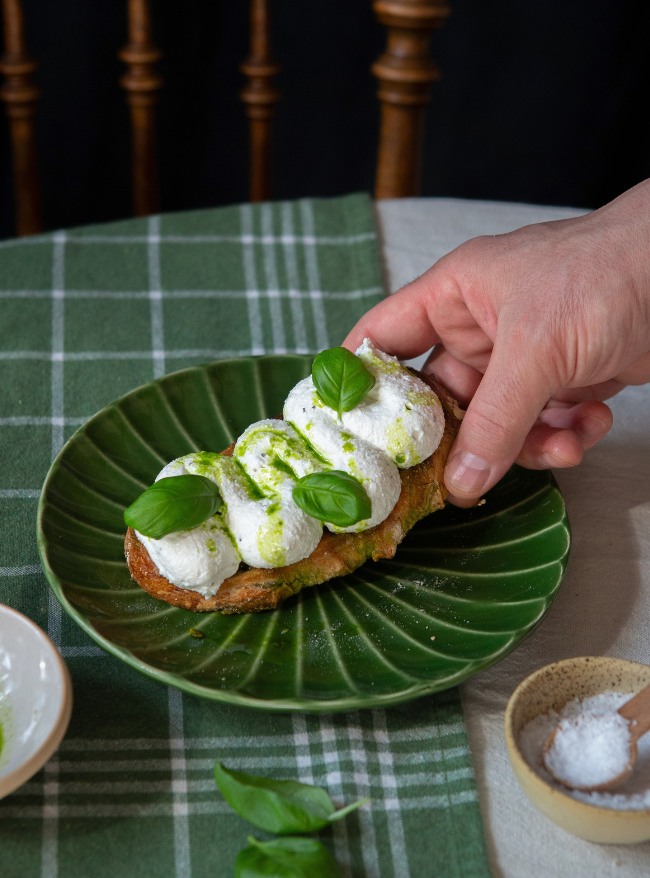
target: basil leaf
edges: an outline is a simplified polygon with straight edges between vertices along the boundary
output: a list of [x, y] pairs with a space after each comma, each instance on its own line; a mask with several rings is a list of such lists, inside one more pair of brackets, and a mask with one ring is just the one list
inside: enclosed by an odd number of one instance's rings
[[214, 768], [216, 781], [227, 803], [241, 816], [256, 826], [269, 832], [281, 834], [296, 832], [315, 832], [344, 816], [369, 800], [365, 799], [337, 811], [327, 792], [320, 787], [289, 780], [283, 781], [248, 775], [225, 768], [222, 763], [216, 762]]
[[206, 477], [188, 474], [160, 479], [139, 496], [124, 512], [124, 520], [126, 525], [151, 538], [158, 539], [172, 532], [192, 529], [217, 512], [223, 504], [217, 485]]
[[250, 846], [241, 851], [238, 855], [235, 863], [234, 878], [341, 878], [341, 872], [335, 860], [326, 847], [316, 840], [296, 837], [287, 837], [266, 842], [261, 842], [249, 835], [248, 840]]
[[312, 473], [298, 480], [292, 491], [293, 500], [303, 511], [320, 521], [331, 523], [339, 527], [349, 527], [371, 516], [372, 510], [371, 501], [362, 485], [355, 478], [342, 471], [333, 470], [326, 472]]
[[336, 347], [322, 352], [316, 356], [312, 368], [312, 378], [319, 396], [323, 403], [336, 411], [339, 419], [343, 411], [349, 411], [358, 405], [375, 384], [375, 379], [359, 357], [342, 347]]

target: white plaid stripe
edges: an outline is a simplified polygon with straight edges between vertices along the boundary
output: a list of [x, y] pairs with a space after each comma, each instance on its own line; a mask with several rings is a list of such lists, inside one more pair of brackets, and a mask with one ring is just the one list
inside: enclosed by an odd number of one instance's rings
[[[65, 232], [59, 232], [52, 236], [52, 315], [51, 338], [51, 457], [53, 461], [64, 445], [64, 357], [65, 323]], [[58, 764], [45, 766], [45, 776], [49, 779], [45, 782], [43, 805], [43, 828], [41, 862], [41, 878], [58, 878], [58, 832], [59, 811], [58, 792], [59, 788]], [[60, 649], [61, 637], [62, 609], [53, 593], [48, 590], [48, 604], [47, 623], [48, 635], [56, 647]]]
[[165, 373], [165, 361], [162, 298], [160, 267], [160, 216], [151, 216], [148, 221], [147, 256], [148, 266], [149, 293], [151, 316], [151, 331], [153, 366], [153, 378], [161, 378]]
[[409, 878], [410, 875], [402, 820], [400, 810], [400, 802], [397, 792], [397, 785], [394, 770], [394, 761], [386, 725], [385, 710], [372, 710], [373, 723], [378, 751], [381, 782], [384, 789], [384, 803], [388, 825], [389, 837], [395, 875], [401, 878]]
[[295, 241], [293, 234], [293, 208], [290, 202], [284, 202], [281, 206], [281, 219], [283, 235], [283, 253], [287, 278], [289, 300], [292, 316], [296, 353], [308, 353], [307, 339], [305, 327], [305, 320], [302, 300], [305, 296], [299, 289], [299, 282]]
[[[360, 717], [358, 712], [348, 714], [347, 721], [350, 750], [354, 770], [353, 775], [357, 799], [367, 798], [371, 790], [367, 752], [363, 744], [363, 734], [360, 724]], [[371, 803], [367, 804], [357, 813], [361, 829], [361, 851], [367, 878], [379, 878], [381, 873], [379, 864], [375, 826], [371, 811]]]
[[[284, 229], [282, 235], [255, 235], [251, 232], [240, 235], [225, 235], [195, 234], [191, 235], [167, 234], [159, 236], [162, 243], [186, 244], [231, 243], [252, 244], [256, 243], [265, 244], [272, 243], [276, 244], [295, 243], [311, 245], [351, 245], [375, 239], [375, 232], [367, 232], [350, 235], [317, 236], [312, 233], [303, 235], [285, 234]], [[136, 235], [131, 236], [117, 235], [77, 235], [68, 232], [67, 241], [76, 244], [121, 244], [148, 243], [148, 236]], [[50, 240], [49, 236], [40, 236], [0, 241], [0, 248], [20, 246], [40, 245]]]
[[[440, 771], [440, 764], [469, 756], [469, 748], [452, 748], [443, 753], [422, 751], [411, 754], [394, 754], [394, 765], [401, 768], [415, 764], [423, 770], [413, 773], [401, 773], [394, 775], [395, 781], [394, 788], [411, 787], [421, 783], [427, 785], [440, 785], [450, 780], [472, 778], [472, 768], [453, 769], [464, 774]], [[313, 769], [315, 765], [327, 770], [331, 764], [331, 753], [312, 753], [310, 757], [304, 758], [302, 739], [299, 734], [293, 738], [298, 756], [228, 756], [228, 763], [240, 770], [286, 768], [297, 766], [300, 780], [305, 783], [314, 783]], [[342, 781], [347, 784], [357, 783], [357, 762], [369, 767], [372, 773], [367, 782], [374, 787], [386, 788], [380, 773], [382, 755], [367, 749], [364, 743], [360, 743], [351, 751], [343, 750], [339, 757], [341, 761], [353, 763], [354, 771], [341, 771]], [[135, 764], [127, 759], [112, 759], [108, 760], [73, 760], [62, 763], [67, 771], [111, 773], [132, 770]], [[161, 759], [144, 759], [138, 756], [136, 768], [145, 771], [168, 771], [168, 761]], [[186, 758], [187, 771], [210, 771], [213, 764], [213, 756], [203, 758]], [[272, 745], [278, 747], [287, 747], [289, 743], [285, 737]], [[223, 752], [223, 748], [210, 748], [216, 755]], [[95, 751], [102, 752], [104, 748], [92, 746]], [[186, 741], [186, 750], [190, 749]]]
[[[64, 443], [64, 362], [63, 358], [65, 334], [65, 255], [66, 236], [65, 232], [57, 232], [52, 237], [52, 318], [51, 341], [51, 455], [52, 461], [57, 456]], [[61, 645], [62, 610], [52, 591], [48, 591], [48, 612], [47, 617], [48, 635], [58, 649]], [[56, 869], [51, 865], [56, 863], [56, 857], [45, 857], [46, 838], [56, 837], [57, 827], [55, 816], [44, 822], [44, 855], [43, 864], [47, 861], [54, 870], [42, 878], [56, 878]]]
[[42, 818], [43, 824], [41, 855], [41, 878], [58, 878], [58, 823], [60, 812], [58, 798], [59, 787], [58, 776], [58, 764], [53, 760], [44, 767], [45, 780], [43, 794]]
[[188, 812], [186, 766], [182, 693], [171, 686], [168, 691], [170, 742], [172, 777], [173, 806], [174, 848], [175, 872], [177, 878], [191, 878], [191, 862]]
[[[464, 724], [458, 723], [423, 725], [412, 729], [395, 730], [391, 734], [391, 741], [395, 743], [420, 742], [426, 747], [421, 752], [427, 756], [427, 760], [439, 761], [443, 758], [454, 758], [465, 755], [469, 752], [462, 748], [431, 748], [431, 742], [455, 735], [465, 733]], [[59, 749], [80, 752], [91, 750], [114, 750], [118, 751], [135, 750], [168, 749], [168, 740], [164, 738], [95, 739], [66, 738]], [[251, 745], [247, 739], [238, 735], [213, 737], [189, 737], [185, 739], [186, 749], [198, 749], [247, 748]], [[294, 743], [296, 747], [308, 747], [321, 743], [321, 731], [308, 731], [304, 714], [292, 713], [293, 723]], [[260, 746], [269, 747], [278, 746], [287, 741], [285, 734], [257, 736], [256, 740]], [[362, 739], [372, 742], [376, 741], [376, 731], [360, 728]], [[394, 753], [394, 759], [408, 758], [410, 764], [417, 764], [417, 752], [407, 754]], [[319, 757], [310, 751], [302, 754], [305, 761], [300, 764], [309, 765]], [[367, 757], [372, 758], [372, 751]]]
[[300, 200], [301, 221], [310, 242], [304, 241], [304, 249], [307, 272], [307, 276], [316, 335], [316, 343], [318, 350], [329, 348], [329, 342], [320, 279], [320, 274], [318, 266], [317, 252], [315, 244], [313, 206], [310, 200]]
[[48, 635], [59, 651], [61, 648], [61, 632], [62, 618], [61, 607], [52, 591], [48, 591]]
[[49, 425], [58, 427], [71, 426], [80, 426], [88, 419], [81, 417], [74, 418], [56, 417], [43, 417], [21, 416], [0, 418], [0, 426], [45, 426]]
[[301, 782], [310, 784], [314, 784], [313, 765], [312, 755], [310, 745], [310, 737], [308, 733], [305, 715], [300, 713], [292, 713], [293, 735], [293, 742], [296, 754], [296, 763], [298, 771], [298, 777]]
[[[287, 352], [285, 333], [284, 329], [276, 260], [276, 250], [272, 241], [262, 244], [264, 266], [266, 281], [266, 294], [269, 304], [274, 352], [282, 355]], [[264, 236], [272, 237], [273, 219], [273, 209], [271, 204], [266, 203], [261, 206], [261, 223]]]
[[[101, 817], [174, 817], [174, 804], [168, 802], [121, 804], [88, 802], [80, 806], [64, 804], [57, 805], [57, 814], [59, 818], [94, 819]], [[451, 806], [477, 802], [478, 798], [475, 789], [449, 796], [426, 796], [401, 800], [401, 811], [436, 809], [445, 810]], [[187, 811], [188, 816], [201, 815], [222, 815], [232, 814], [232, 809], [225, 802], [217, 801], [188, 802]], [[4, 819], [43, 819], [43, 807], [24, 805], [15, 806], [4, 804], [1, 812]], [[372, 806], [372, 812], [383, 813], [383, 803], [374, 802]], [[397, 878], [401, 878], [400, 873], [394, 873]], [[50, 877], [56, 878], [56, 872]]]
[[[181, 290], [166, 290], [162, 292], [162, 299], [189, 299], [194, 298], [219, 299], [219, 298], [240, 300], [246, 298], [246, 291], [239, 290], [203, 289], [194, 290], [185, 289]], [[65, 295], [66, 299], [105, 299], [109, 300], [150, 299], [150, 292], [134, 291], [119, 292], [96, 290], [68, 290]], [[322, 291], [323, 300], [333, 300], [352, 301], [381, 294], [383, 288], [376, 286], [347, 291]], [[51, 291], [0, 291], [0, 298], [30, 298], [43, 299], [51, 297]], [[312, 294], [290, 286], [288, 294], [291, 299], [307, 300], [312, 298]], [[269, 289], [266, 294], [269, 298], [284, 298], [284, 293], [276, 289]], [[293, 245], [286, 245], [285, 251], [293, 252], [295, 257], [295, 249]], [[0, 352], [3, 357], [11, 358], [15, 352]], [[295, 351], [299, 353], [309, 353], [308, 349]], [[275, 349], [275, 353], [282, 352]]]
[[[55, 760], [62, 777], [58, 784], [61, 794], [72, 795], [86, 794], [96, 796], [129, 794], [170, 793], [176, 795], [185, 795], [185, 805], [188, 794], [214, 791], [216, 787], [212, 774], [214, 759], [183, 759], [183, 777], [179, 778], [179, 766], [174, 757], [172, 763], [172, 779], [157, 781], [148, 780], [114, 781], [83, 781], [65, 780], [65, 775], [72, 774], [132, 772], [136, 767], [139, 772], [169, 772], [170, 764], [168, 760], [115, 761], [114, 765], [109, 761], [84, 762]], [[472, 768], [462, 768], [454, 772], [420, 773], [416, 775], [400, 775], [396, 776], [397, 788], [419, 786], [426, 788], [445, 785], [453, 774], [458, 779], [473, 779]], [[295, 758], [290, 756], [260, 758], [227, 756], [228, 768], [244, 771], [267, 771], [271, 769], [290, 769], [295, 767]], [[361, 785], [365, 791], [359, 794], [359, 799], [376, 792], [381, 780], [358, 772], [340, 771], [340, 783]], [[21, 787], [21, 795], [40, 795], [43, 791], [44, 782], [33, 781]], [[199, 771], [206, 774], [207, 778], [187, 780], [186, 773]], [[420, 801], [422, 796], [405, 797], [413, 801]], [[364, 759], [358, 755], [362, 751], [357, 747], [357, 759]], [[341, 758], [348, 759], [344, 750]], [[374, 825], [371, 837], [375, 838]]]
[[[336, 729], [330, 717], [322, 714], [319, 718], [323, 757], [327, 773], [325, 778], [328, 789], [334, 801], [341, 804], [344, 797], [336, 734]], [[332, 826], [336, 856], [337, 861], [341, 867], [344, 878], [351, 875], [351, 855], [346, 822], [342, 820], [335, 822]]]
[[52, 376], [51, 381], [52, 448], [52, 461], [63, 447], [63, 428], [62, 421], [64, 414], [64, 366], [63, 362], [64, 344], [64, 316], [65, 312], [64, 293], [65, 276], [64, 272], [65, 246], [65, 232], [60, 232], [53, 235], [52, 262], [52, 320], [51, 343]]
[[253, 220], [253, 213], [250, 205], [245, 204], [240, 207], [242, 238], [241, 236], [244, 273], [251, 345], [249, 353], [253, 355], [260, 355], [265, 353], [262, 323], [259, 299], [259, 291], [257, 281], [257, 275], [255, 263], [255, 255], [252, 238]]

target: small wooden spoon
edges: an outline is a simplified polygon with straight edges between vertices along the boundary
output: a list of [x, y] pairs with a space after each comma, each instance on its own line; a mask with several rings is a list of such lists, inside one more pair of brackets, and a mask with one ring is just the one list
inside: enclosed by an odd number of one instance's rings
[[544, 765], [555, 780], [570, 788], [588, 792], [594, 791], [599, 792], [609, 791], [620, 785], [628, 778], [632, 771], [638, 755], [638, 739], [650, 730], [650, 683], [633, 698], [624, 704], [617, 712], [628, 721], [630, 729], [630, 757], [626, 768], [618, 775], [611, 780], [599, 785], [581, 786], [569, 783], [565, 780], [556, 776], [546, 763], [546, 757], [552, 746], [557, 732], [557, 727], [550, 733], [545, 742], [543, 749]]

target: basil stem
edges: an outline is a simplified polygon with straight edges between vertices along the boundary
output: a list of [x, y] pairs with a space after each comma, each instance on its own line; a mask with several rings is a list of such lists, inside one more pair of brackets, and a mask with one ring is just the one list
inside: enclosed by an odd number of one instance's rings
[[214, 767], [215, 779], [227, 803], [241, 816], [256, 826], [269, 832], [280, 834], [317, 831], [338, 820], [369, 800], [365, 799], [336, 811], [331, 799], [324, 789], [290, 780], [281, 781], [270, 778], [251, 776], [225, 768], [222, 763], [216, 762]]
[[371, 501], [361, 483], [343, 471], [332, 470], [325, 472], [312, 473], [298, 480], [292, 491], [293, 501], [305, 512], [320, 521], [331, 523], [339, 527], [349, 527], [371, 516], [372, 510]]
[[313, 839], [293, 837], [288, 837], [261, 842], [249, 835], [248, 840], [250, 846], [241, 851], [238, 855], [235, 862], [234, 878], [341, 878], [341, 872], [332, 855], [324, 845]]
[[374, 386], [376, 380], [359, 357], [342, 347], [336, 347], [322, 352], [316, 356], [312, 368], [312, 378], [319, 396], [323, 403], [336, 411], [340, 420], [343, 411], [349, 411], [357, 406]]
[[206, 477], [188, 474], [160, 479], [139, 496], [124, 512], [124, 520], [126, 525], [151, 538], [158, 539], [172, 532], [189, 530], [197, 526], [217, 512], [223, 504], [217, 485]]

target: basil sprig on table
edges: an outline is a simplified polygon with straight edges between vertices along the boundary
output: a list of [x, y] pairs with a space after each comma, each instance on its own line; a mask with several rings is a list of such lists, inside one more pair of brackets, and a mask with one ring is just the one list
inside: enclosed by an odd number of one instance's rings
[[241, 816], [256, 826], [269, 832], [280, 834], [300, 832], [315, 832], [342, 818], [369, 800], [363, 799], [337, 811], [327, 792], [323, 788], [288, 780], [282, 781], [269, 778], [252, 776], [231, 770], [216, 761], [214, 769], [216, 781], [227, 803]]
[[293, 500], [303, 511], [320, 521], [331, 523], [339, 527], [349, 527], [371, 516], [372, 506], [370, 498], [358, 480], [343, 471], [332, 470], [325, 472], [312, 473], [298, 480], [292, 491]]
[[123, 512], [126, 525], [151, 538], [158, 539], [172, 532], [188, 530], [197, 526], [217, 512], [223, 504], [217, 485], [206, 477], [188, 474], [160, 479], [146, 490]]
[[341, 878], [341, 873], [336, 862], [326, 847], [316, 840], [296, 837], [288, 837], [261, 842], [249, 835], [248, 840], [250, 846], [241, 851], [238, 855], [235, 864], [234, 878]]
[[319, 396], [323, 403], [336, 411], [340, 420], [342, 412], [349, 411], [357, 406], [374, 386], [376, 380], [359, 357], [342, 347], [336, 347], [322, 352], [316, 356], [312, 368], [312, 378]]

